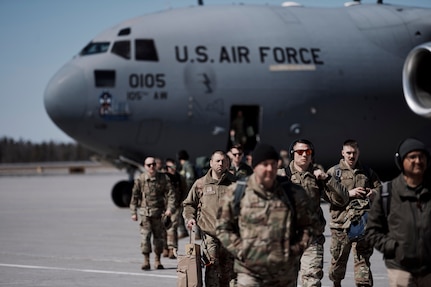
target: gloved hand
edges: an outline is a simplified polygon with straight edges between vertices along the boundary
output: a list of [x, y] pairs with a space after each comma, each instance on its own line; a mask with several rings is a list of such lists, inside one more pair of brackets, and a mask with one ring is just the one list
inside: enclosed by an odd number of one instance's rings
[[362, 238], [356, 242], [356, 251], [359, 253], [364, 253], [370, 250], [372, 246], [370, 244], [365, 238]]
[[309, 245], [311, 241], [311, 237], [309, 231], [304, 229], [301, 240], [295, 244], [294, 244], [290, 247], [291, 253], [292, 254], [295, 256], [302, 255], [302, 254], [304, 251]]

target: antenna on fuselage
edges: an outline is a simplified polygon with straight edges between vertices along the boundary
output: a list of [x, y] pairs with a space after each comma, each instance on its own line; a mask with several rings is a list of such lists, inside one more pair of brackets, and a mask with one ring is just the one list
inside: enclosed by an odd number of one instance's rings
[[198, 0], [198, 5], [204, 6], [203, 5], [203, 0]]

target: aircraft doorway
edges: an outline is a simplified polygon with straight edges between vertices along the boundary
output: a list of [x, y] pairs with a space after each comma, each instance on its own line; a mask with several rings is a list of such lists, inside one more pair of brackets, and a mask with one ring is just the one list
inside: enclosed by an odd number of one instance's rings
[[244, 105], [236, 105], [231, 107], [230, 112], [230, 123], [228, 145], [229, 150], [233, 144], [240, 144], [244, 147], [244, 152], [247, 153], [251, 152], [259, 141], [259, 137], [260, 127], [259, 125], [260, 121], [260, 106]]

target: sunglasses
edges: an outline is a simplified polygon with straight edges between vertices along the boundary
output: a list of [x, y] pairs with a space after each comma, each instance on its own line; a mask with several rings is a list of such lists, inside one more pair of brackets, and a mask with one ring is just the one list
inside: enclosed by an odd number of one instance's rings
[[299, 155], [303, 155], [304, 153], [308, 156], [312, 154], [312, 150], [310, 149], [306, 149], [304, 150], [297, 150], [293, 151], [295, 152]]
[[155, 167], [156, 165], [156, 163], [150, 163], [145, 165], [148, 167]]
[[236, 156], [240, 156], [243, 154], [241, 153], [232, 153], [232, 155], [236, 157]]

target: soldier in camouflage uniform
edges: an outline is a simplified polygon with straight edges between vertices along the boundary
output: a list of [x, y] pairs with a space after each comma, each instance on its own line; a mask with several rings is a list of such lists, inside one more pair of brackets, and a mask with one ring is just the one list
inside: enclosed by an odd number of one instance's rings
[[252, 168], [246, 163], [243, 160], [243, 155], [244, 155], [242, 146], [240, 145], [234, 145], [230, 150], [230, 154], [232, 159], [230, 169], [231, 173], [235, 175], [237, 179], [244, 178], [252, 174], [253, 172]]
[[325, 239], [323, 233], [325, 228], [326, 222], [320, 203], [322, 198], [331, 203], [340, 207], [344, 206], [348, 203], [349, 199], [348, 191], [340, 185], [338, 181], [333, 178], [329, 178], [321, 169], [315, 168], [313, 164], [315, 151], [312, 143], [305, 139], [300, 139], [295, 141], [290, 145], [289, 152], [290, 163], [286, 170], [286, 175], [290, 177], [291, 181], [296, 184], [301, 185], [305, 190], [310, 199], [313, 210], [318, 217], [318, 221], [319, 227], [316, 231], [316, 235], [315, 239], [305, 251], [301, 258], [300, 271], [301, 287], [320, 287], [323, 276], [324, 245]]
[[296, 287], [299, 265], [299, 259], [303, 251], [312, 240], [314, 225], [317, 219], [309, 204], [309, 200], [303, 188], [285, 179], [285, 183], [281, 183], [282, 177], [277, 177], [278, 154], [273, 147], [265, 144], [259, 144], [253, 152], [252, 165], [254, 172], [247, 180], [242, 197], [236, 202], [235, 197], [238, 184], [233, 184], [224, 199], [218, 214], [217, 229], [217, 236], [225, 247], [235, 256], [235, 272], [237, 272], [237, 287], [260, 287], [264, 286], [279, 287]]
[[187, 197], [183, 202], [183, 206], [184, 210], [183, 214], [188, 228], [190, 229], [197, 224], [203, 233], [203, 238], [202, 246], [204, 258], [206, 259], [205, 282], [205, 287], [223, 287], [228, 286], [230, 282], [235, 276], [233, 269], [233, 257], [220, 243], [216, 236], [215, 226], [216, 222], [216, 215], [221, 199], [224, 195], [229, 185], [236, 180], [234, 175], [227, 171], [229, 161], [227, 155], [222, 151], [215, 151], [212, 155], [210, 161], [210, 169], [204, 177], [198, 179], [191, 188]]
[[[187, 193], [191, 190], [190, 189], [197, 178], [198, 177], [195, 171], [195, 167], [189, 160], [189, 155], [187, 151], [185, 150], [180, 150], [177, 155], [177, 156], [179, 163], [179, 169], [178, 171], [180, 174], [185, 180]], [[188, 232], [186, 229], [182, 231], [181, 225], [179, 231], [181, 231], [180, 235], [183, 235], [179, 237], [186, 237], [188, 236]], [[199, 228], [196, 228], [196, 239], [201, 239], [200, 231]], [[184, 218], [181, 219], [181, 224], [185, 225]]]
[[172, 259], [177, 259], [174, 253], [174, 249], [178, 249], [178, 230], [179, 224], [183, 224], [182, 215], [182, 201], [186, 198], [188, 190], [186, 190], [186, 183], [184, 178], [177, 172], [175, 162], [173, 159], [166, 159], [165, 163], [166, 173], [170, 180], [175, 193], [176, 201], [175, 211], [170, 218], [172, 223], [170, 227], [166, 231], [166, 238], [165, 247], [163, 252], [163, 256]]
[[177, 155], [180, 165], [179, 171], [180, 175], [184, 177], [186, 181], [187, 187], [187, 191], [189, 191], [196, 179], [195, 169], [193, 165], [189, 160], [189, 155], [187, 151], [185, 150], [180, 150]]
[[335, 287], [341, 286], [341, 282], [345, 275], [346, 267], [351, 249], [353, 249], [355, 282], [359, 286], [373, 286], [373, 282], [372, 273], [370, 267], [370, 258], [373, 252], [373, 248], [361, 237], [353, 240], [349, 238], [349, 230], [353, 224], [360, 220], [362, 216], [369, 211], [371, 202], [377, 192], [380, 192], [381, 187], [381, 183], [376, 173], [369, 168], [362, 165], [358, 160], [360, 154], [357, 142], [353, 140], [346, 140], [343, 145], [342, 152], [343, 157], [338, 164], [330, 168], [328, 172], [330, 175], [340, 181], [343, 186], [348, 190], [350, 199], [348, 204], [341, 208], [332, 204], [330, 206], [331, 220], [330, 225], [332, 237], [331, 248], [332, 259], [329, 271], [329, 277], [334, 283]]
[[162, 223], [162, 215], [171, 216], [175, 211], [175, 194], [169, 179], [166, 174], [162, 173], [156, 171], [156, 163], [154, 157], [147, 157], [144, 162], [145, 172], [140, 175], [135, 181], [132, 191], [132, 196], [130, 206], [132, 220], [137, 222], [138, 218], [137, 212], [139, 208], [140, 226], [140, 231], [142, 236], [141, 249], [144, 256], [144, 262], [141, 268], [143, 270], [150, 270], [150, 254], [152, 250], [150, 239], [153, 233], [153, 239], [155, 258], [155, 269], [165, 269], [160, 261], [160, 256], [163, 250], [164, 242], [164, 226]]

